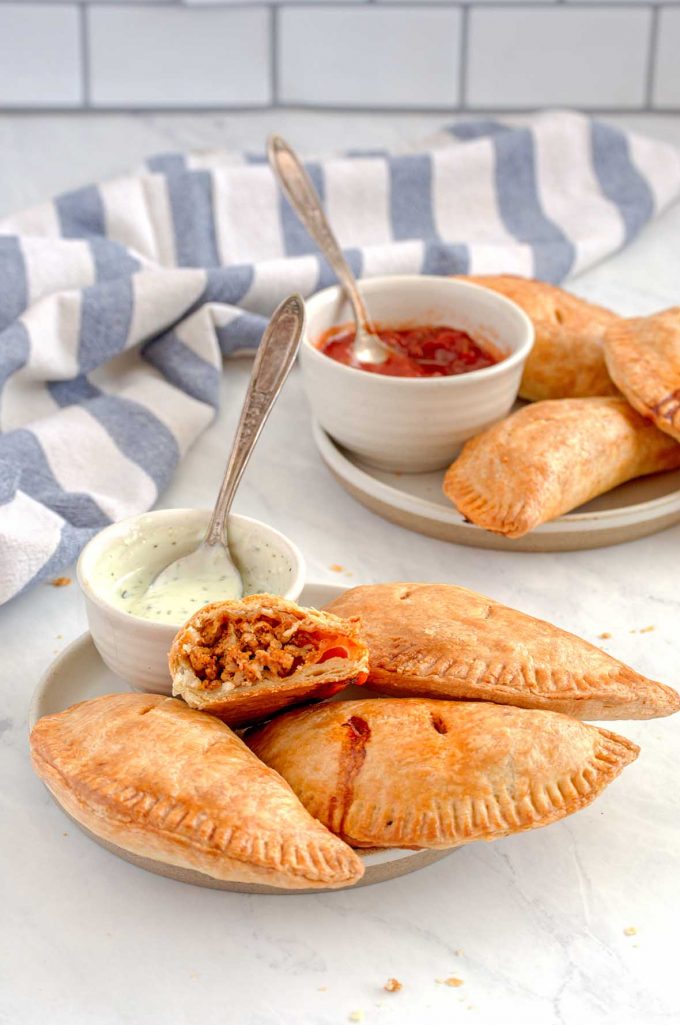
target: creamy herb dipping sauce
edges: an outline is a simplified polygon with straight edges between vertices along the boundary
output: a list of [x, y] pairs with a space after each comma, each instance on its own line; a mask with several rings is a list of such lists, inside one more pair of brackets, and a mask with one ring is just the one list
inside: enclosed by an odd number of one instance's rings
[[[182, 580], [181, 586], [167, 588], [164, 602], [160, 594], [145, 600], [147, 591], [160, 572], [176, 560], [198, 548], [203, 538], [207, 519], [194, 515], [191, 522], [177, 526], [159, 523], [152, 517], [141, 517], [135, 528], [116, 545], [104, 554], [89, 573], [92, 588], [114, 607], [140, 618], [180, 625], [206, 603], [241, 596], [235, 590], [233, 577], [225, 579], [224, 567], [219, 559], [215, 559], [213, 574], [208, 563], [194, 580]], [[291, 584], [292, 568], [288, 557], [260, 534], [254, 525], [236, 522], [230, 529], [231, 551], [242, 574], [244, 595], [262, 592], [283, 594]]]

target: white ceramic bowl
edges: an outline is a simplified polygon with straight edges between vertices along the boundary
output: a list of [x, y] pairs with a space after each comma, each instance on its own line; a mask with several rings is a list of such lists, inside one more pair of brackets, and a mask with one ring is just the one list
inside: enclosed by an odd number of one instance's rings
[[[186, 554], [197, 547], [204, 535], [210, 514], [209, 510], [168, 509], [149, 512], [114, 524], [101, 531], [83, 549], [77, 564], [77, 579], [85, 597], [88, 622], [94, 643], [107, 666], [136, 689], [171, 695], [171, 682], [166, 658], [173, 639], [182, 622], [168, 623], [142, 619], [116, 607], [111, 600], [114, 581], [138, 566], [141, 549], [146, 563], [159, 572], [166, 561], [161, 553], [159, 564], [154, 564], [153, 547], [140, 541], [155, 528], [174, 531], [177, 536], [176, 557]], [[230, 518], [230, 537], [235, 558], [244, 571], [244, 581], [250, 594], [262, 590], [296, 600], [304, 587], [305, 565], [299, 549], [285, 536], [270, 526], [245, 516], [232, 514]], [[248, 566], [243, 561], [246, 545], [253, 541], [269, 546], [275, 556], [269, 574], [258, 581], [254, 573], [248, 578]]]
[[396, 276], [365, 280], [359, 284], [371, 317], [378, 326], [400, 328], [421, 325], [446, 325], [464, 330], [479, 342], [489, 341], [505, 358], [491, 367], [455, 376], [435, 378], [400, 378], [370, 373], [335, 362], [316, 347], [326, 329], [352, 321], [351, 311], [341, 289], [337, 285], [319, 292], [307, 301], [306, 333], [299, 351], [306, 389], [314, 416], [332, 437], [368, 464], [392, 471], [425, 472], [448, 466], [461, 444], [507, 414], [516, 399], [523, 368], [535, 338], [531, 321], [515, 303], [492, 291], [464, 281], [436, 276]]

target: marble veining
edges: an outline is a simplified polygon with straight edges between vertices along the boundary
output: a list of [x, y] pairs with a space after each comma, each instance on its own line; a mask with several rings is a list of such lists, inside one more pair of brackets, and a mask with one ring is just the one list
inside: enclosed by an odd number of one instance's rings
[[[250, 896], [195, 889], [144, 873], [92, 844], [66, 819], [31, 772], [25, 739], [29, 696], [51, 657], [86, 628], [83, 603], [74, 583], [66, 588], [39, 587], [0, 610], [3, 706], [0, 710], [0, 867], [3, 889], [0, 1021], [18, 1025], [293, 1025], [334, 1025], [354, 1019], [381, 1025], [470, 1023], [476, 1025], [675, 1025], [680, 1022], [677, 952], [680, 899], [680, 792], [677, 781], [680, 721], [612, 724], [642, 747], [641, 757], [593, 805], [561, 823], [491, 844], [471, 844], [420, 873], [361, 891], [288, 897]], [[577, 632], [652, 677], [680, 686], [677, 652], [679, 527], [625, 546], [562, 555], [492, 552], [447, 545], [389, 525], [357, 504], [329, 477], [314, 448], [298, 369], [292, 374], [245, 476], [235, 510], [268, 520], [301, 545], [311, 579], [348, 584], [394, 579], [442, 580], [467, 586]], [[52, 145], [66, 120], [0, 118], [3, 157], [0, 194], [15, 206], [109, 169], [112, 173], [157, 148], [212, 144], [250, 145], [274, 116], [224, 117], [94, 118], [79, 138], [97, 141], [97, 153]], [[676, 207], [648, 228], [629, 249], [572, 284], [576, 291], [634, 314], [678, 301], [680, 207]], [[226, 370], [220, 419], [197, 441], [162, 504], [210, 506], [238, 413], [235, 400], [245, 389], [250, 363], [237, 359]], [[366, 118], [304, 116], [278, 115], [278, 127], [304, 149], [365, 143], [370, 129]], [[431, 132], [432, 117], [377, 120], [371, 130], [382, 144]], [[653, 118], [649, 130], [680, 141], [678, 120]], [[51, 160], [35, 160], [35, 140], [43, 138]], [[393, 994], [382, 989], [389, 976], [400, 980], [404, 989]]]

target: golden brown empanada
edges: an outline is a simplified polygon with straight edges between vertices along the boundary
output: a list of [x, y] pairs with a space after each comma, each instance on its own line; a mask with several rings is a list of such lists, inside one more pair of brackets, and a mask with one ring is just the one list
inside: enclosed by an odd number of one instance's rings
[[680, 710], [680, 695], [671, 688], [648, 679], [591, 644], [552, 625], [512, 609], [465, 588], [443, 584], [413, 583], [389, 583], [355, 587], [331, 602], [328, 608], [339, 615], [360, 616], [370, 655], [368, 687], [390, 694], [491, 701], [528, 708], [541, 708], [569, 714], [584, 719], [643, 719], [667, 715]]
[[336, 701], [281, 716], [246, 738], [253, 751], [287, 780], [306, 808], [332, 831], [355, 847], [447, 848], [480, 839], [491, 840], [553, 822], [589, 804], [638, 754], [638, 747], [622, 737], [557, 713], [525, 710], [482, 702], [452, 702], [423, 699]]
[[526, 406], [468, 441], [444, 477], [444, 492], [464, 516], [478, 526], [514, 539], [523, 536], [534, 528], [576, 508], [632, 478], [680, 467], [680, 446], [634, 410], [622, 397], [594, 397], [541, 402]]
[[537, 401], [549, 399], [611, 395], [618, 391], [608, 374], [603, 351], [603, 337], [607, 328], [618, 323], [621, 318], [605, 308], [592, 304], [548, 283], [511, 275], [475, 275], [462, 278], [500, 293], [518, 304], [528, 315], [535, 327], [535, 343], [525, 365], [519, 393], [522, 398]]
[[361, 684], [366, 680], [368, 653], [355, 622], [347, 622], [326, 613], [300, 607], [291, 601], [270, 594], [257, 594], [238, 600], [213, 603], [201, 608], [176, 635], [169, 656], [169, 666], [173, 681], [173, 694], [180, 696], [192, 707], [206, 711], [231, 725], [239, 725], [263, 719], [284, 708], [308, 699], [327, 697], [350, 684]]
[[680, 441], [680, 307], [674, 307], [649, 317], [623, 320], [609, 328], [605, 336], [604, 347], [607, 365], [610, 375], [633, 407], [645, 417], [651, 419], [658, 428]]
[[63, 712], [40, 719], [30, 735], [34, 769], [68, 813], [91, 832], [137, 855], [202, 872], [217, 879], [293, 888], [337, 887], [352, 884], [364, 874], [359, 857], [307, 813], [286, 783], [275, 772], [264, 766], [232, 731], [217, 719], [192, 710], [178, 700], [147, 694], [112, 694], [78, 704]]

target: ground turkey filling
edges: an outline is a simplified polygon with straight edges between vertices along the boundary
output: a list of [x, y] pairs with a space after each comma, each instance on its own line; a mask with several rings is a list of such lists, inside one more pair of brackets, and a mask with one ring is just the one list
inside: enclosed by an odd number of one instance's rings
[[334, 656], [347, 657], [347, 650], [330, 646], [338, 641], [319, 633], [301, 630], [301, 621], [289, 614], [276, 612], [276, 618], [258, 614], [257, 618], [229, 617], [204, 624], [199, 631], [200, 640], [188, 646], [187, 654], [191, 667], [202, 690], [218, 690], [225, 682], [236, 686], [247, 686], [261, 682], [265, 673], [280, 678], [288, 677], [304, 664], [318, 663]]

